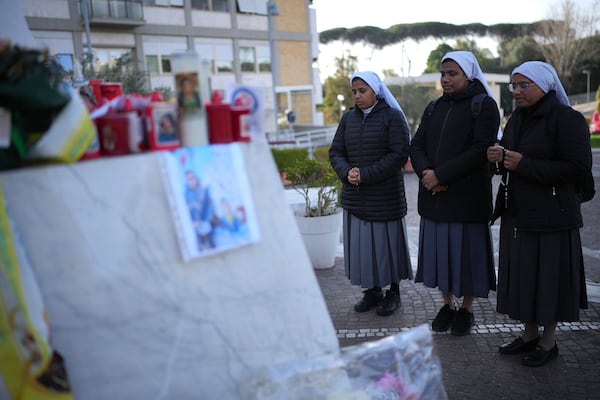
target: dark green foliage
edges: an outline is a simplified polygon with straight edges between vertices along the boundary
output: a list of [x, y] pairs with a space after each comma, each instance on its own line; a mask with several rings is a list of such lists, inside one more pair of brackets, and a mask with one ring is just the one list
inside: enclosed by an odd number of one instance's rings
[[272, 148], [271, 151], [276, 165], [279, 172], [282, 173], [293, 165], [299, 160], [308, 159], [308, 153], [307, 149], [303, 148], [288, 148], [284, 149]]
[[[339, 181], [335, 172], [328, 161], [323, 161], [316, 159], [302, 159], [285, 169], [286, 177], [292, 184], [295, 190], [302, 194], [305, 200], [305, 217], [314, 217], [330, 215], [335, 213], [337, 208], [337, 194]], [[316, 199], [311, 199], [310, 192], [310, 188], [317, 188]]]
[[123, 94], [130, 94], [134, 93], [145, 94], [149, 94], [149, 80], [147, 75], [139, 71], [135, 65], [135, 61], [131, 52], [127, 52], [120, 57], [116, 59], [114, 64], [104, 65], [97, 71], [92, 72], [91, 67], [92, 57], [86, 53], [83, 57], [81, 62], [84, 76], [89, 79], [93, 76], [97, 79], [101, 79], [105, 82], [116, 82], [121, 83]]
[[473, 23], [461, 25], [439, 22], [420, 22], [411, 24], [398, 24], [385, 29], [374, 27], [336, 28], [328, 30], [319, 33], [321, 43], [326, 44], [336, 40], [347, 41], [351, 43], [368, 42], [377, 48], [401, 42], [408, 39], [418, 41], [429, 38], [453, 38], [476, 35], [481, 37], [489, 35], [498, 37], [503, 41], [526, 35], [531, 35], [537, 31], [541, 22], [526, 24], [497, 24], [488, 26], [480, 23]]

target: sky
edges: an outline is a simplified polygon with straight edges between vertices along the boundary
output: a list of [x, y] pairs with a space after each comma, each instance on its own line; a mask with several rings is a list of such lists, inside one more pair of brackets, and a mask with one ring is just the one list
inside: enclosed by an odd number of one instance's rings
[[[500, 23], [530, 23], [550, 17], [556, 8], [561, 4], [561, 0], [418, 0], [414, 1], [400, 0], [313, 0], [313, 6], [316, 10], [317, 32], [339, 27], [376, 26], [384, 29], [397, 24], [437, 21], [454, 24], [481, 23], [488, 25]], [[400, 76], [416, 76], [421, 74], [425, 68], [428, 55], [441, 41], [429, 39], [418, 43], [411, 40], [376, 51], [359, 44], [347, 48], [351, 53], [359, 58], [358, 66], [359, 70], [373, 70], [382, 76], [382, 69], [392, 69]], [[342, 55], [346, 49], [339, 42], [334, 44], [319, 45], [320, 52], [318, 64], [321, 70], [321, 81], [335, 72], [334, 58]], [[474, 36], [480, 48], [487, 48], [497, 56], [497, 43], [491, 39]], [[571, 0], [578, 6], [589, 4], [589, 0]], [[447, 44], [454, 45], [454, 39], [448, 39]]]

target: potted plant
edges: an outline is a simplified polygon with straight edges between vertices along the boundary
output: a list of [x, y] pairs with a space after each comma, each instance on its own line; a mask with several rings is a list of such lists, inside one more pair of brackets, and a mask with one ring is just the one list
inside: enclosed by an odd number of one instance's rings
[[271, 151], [274, 161], [280, 175], [280, 177], [285, 187], [291, 184], [287, 179], [285, 171], [289, 169], [294, 164], [299, 160], [308, 158], [308, 152], [306, 148], [299, 148], [296, 147], [292, 148], [272, 148]]
[[340, 231], [342, 223], [341, 213], [338, 204], [338, 193], [339, 181], [329, 162], [317, 159], [300, 159], [285, 169], [286, 176], [295, 190], [302, 194], [304, 201], [304, 207], [295, 211], [296, 221], [314, 269], [320, 269], [333, 267], [335, 263], [335, 257], [340, 238]]
[[337, 176], [329, 164], [324, 161], [313, 159], [299, 159], [285, 170], [287, 179], [295, 190], [302, 194], [304, 201], [304, 217], [318, 217], [337, 213], [337, 187], [338, 181]]

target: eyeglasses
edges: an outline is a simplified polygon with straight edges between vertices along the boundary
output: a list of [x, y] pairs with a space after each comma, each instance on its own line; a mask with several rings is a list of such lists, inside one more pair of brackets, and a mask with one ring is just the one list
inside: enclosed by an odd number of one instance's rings
[[533, 82], [521, 82], [517, 83], [512, 83], [508, 84], [508, 88], [510, 92], [514, 92], [517, 89], [524, 90], [529, 87], [535, 85], [535, 83]]

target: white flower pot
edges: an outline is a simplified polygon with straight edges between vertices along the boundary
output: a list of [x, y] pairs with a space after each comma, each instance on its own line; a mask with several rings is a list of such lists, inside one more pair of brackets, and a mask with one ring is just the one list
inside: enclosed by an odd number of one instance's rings
[[341, 211], [331, 215], [319, 217], [305, 217], [303, 214], [303, 209], [295, 211], [296, 221], [307, 251], [314, 269], [326, 269], [335, 266], [335, 259], [338, 246], [340, 239], [340, 233], [342, 225], [342, 217], [343, 213]]

